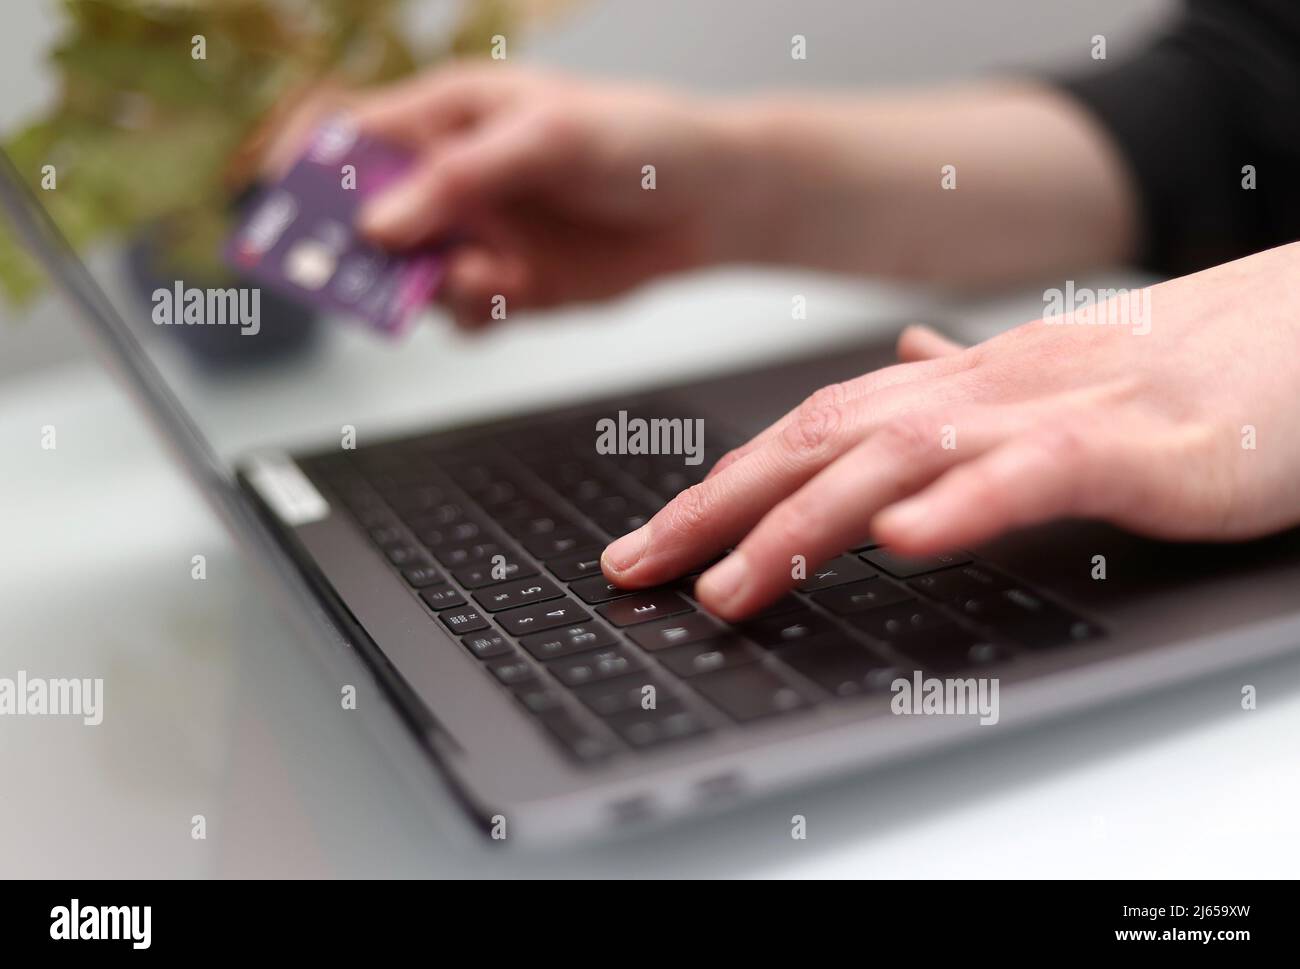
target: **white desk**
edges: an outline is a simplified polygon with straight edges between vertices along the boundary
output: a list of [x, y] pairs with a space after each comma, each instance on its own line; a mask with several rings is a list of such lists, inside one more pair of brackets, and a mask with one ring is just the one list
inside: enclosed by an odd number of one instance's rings
[[[462, 835], [452, 803], [435, 791], [421, 793], [403, 778], [424, 775], [407, 748], [379, 743], [339, 704], [336, 684], [259, 588], [210, 512], [167, 458], [120, 390], [98, 369], [79, 364], [0, 385], [0, 674], [105, 676], [106, 721], [98, 728], [56, 718], [0, 718], [0, 876], [610, 875], [615, 876], [1294, 876], [1300, 867], [1296, 804], [1300, 803], [1300, 657], [1235, 673], [1021, 734], [1001, 731], [985, 743], [779, 798], [626, 843], [535, 854], [494, 850]], [[521, 382], [512, 400], [485, 402], [457, 375], [466, 361], [502, 368], [563, 351], [579, 372], [604, 373], [603, 386], [698, 359], [759, 357], [791, 344], [834, 338], [909, 309], [928, 316], [935, 308], [869, 287], [729, 273], [659, 288], [597, 315], [615, 318], [590, 331], [579, 357], [563, 336], [583, 327], [580, 314], [557, 329], [518, 328], [467, 347], [436, 327], [418, 337], [440, 345], [448, 368], [426, 384], [389, 377], [413, 409], [448, 415], [564, 394], [568, 379]], [[974, 318], [984, 330], [1036, 316], [1041, 302], [1032, 294], [1017, 302], [985, 306]], [[810, 321], [792, 334], [789, 293], [809, 294]], [[1259, 687], [1259, 709], [1242, 712], [1238, 692], [1246, 681]], [[628, 340], [660, 334], [659, 349], [627, 355]], [[808, 818], [807, 841], [790, 839], [790, 816]], [[58, 450], [41, 450], [40, 427], [57, 426]], [[190, 559], [207, 555], [208, 579], [191, 580]], [[190, 839], [190, 818], [207, 816], [207, 840]], [[400, 400], [385, 400], [386, 414], [401, 414]]]

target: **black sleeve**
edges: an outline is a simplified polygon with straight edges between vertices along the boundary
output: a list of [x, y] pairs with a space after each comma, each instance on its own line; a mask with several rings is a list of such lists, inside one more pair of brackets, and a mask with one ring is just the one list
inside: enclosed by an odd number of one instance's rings
[[[1183, 274], [1300, 238], [1300, 0], [1190, 0], [1173, 28], [1137, 57], [1096, 73], [1064, 81], [1061, 86], [1090, 109], [1112, 135], [1131, 171], [1142, 201], [1142, 264], [1165, 275]], [[1256, 189], [1243, 189], [1244, 167], [1254, 166]]]

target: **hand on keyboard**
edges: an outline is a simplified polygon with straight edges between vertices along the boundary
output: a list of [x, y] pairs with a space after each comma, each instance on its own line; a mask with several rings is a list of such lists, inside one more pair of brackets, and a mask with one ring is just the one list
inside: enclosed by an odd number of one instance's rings
[[[657, 585], [689, 571], [733, 545], [737, 549], [702, 575], [695, 590], [702, 605], [727, 620], [740, 620], [796, 584], [797, 555], [810, 567], [870, 538], [908, 556], [927, 556], [991, 539], [1008, 530], [1061, 517], [1096, 518], [1160, 538], [1228, 540], [1253, 537], [1300, 522], [1300, 456], [1292, 430], [1300, 359], [1291, 351], [1300, 336], [1300, 304], [1293, 282], [1300, 270], [1300, 244], [1293, 244], [1138, 292], [1117, 326], [1031, 322], [964, 351], [928, 331], [908, 330], [899, 343], [904, 363], [820, 390], [780, 421], [720, 460], [704, 482], [678, 495], [645, 526], [609, 545], [601, 562], [607, 578], [626, 589]], [[1114, 302], [1092, 307], [1092, 318], [1103, 322], [1119, 311]]]

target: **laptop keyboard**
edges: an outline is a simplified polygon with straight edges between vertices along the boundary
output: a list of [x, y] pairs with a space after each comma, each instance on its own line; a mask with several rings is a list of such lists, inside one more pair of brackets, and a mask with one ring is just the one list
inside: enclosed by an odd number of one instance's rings
[[[729, 625], [703, 612], [692, 597], [693, 574], [664, 587], [629, 592], [610, 585], [600, 571], [599, 557], [607, 542], [643, 524], [677, 492], [701, 480], [720, 449], [693, 467], [679, 455], [632, 456], [596, 454], [593, 429], [600, 414], [585, 414], [518, 430], [496, 431], [468, 439], [433, 436], [388, 443], [307, 459], [302, 466], [335, 505], [346, 507], [437, 622], [576, 759], [585, 763], [825, 706], [888, 696], [892, 680], [919, 670], [938, 676], [999, 670], [1026, 654], [1098, 638], [1104, 631], [1013, 577], [963, 552], [907, 560], [873, 544], [855, 548], [812, 570], [796, 590], [745, 623]], [[659, 404], [654, 414], [673, 414], [671, 405]]]

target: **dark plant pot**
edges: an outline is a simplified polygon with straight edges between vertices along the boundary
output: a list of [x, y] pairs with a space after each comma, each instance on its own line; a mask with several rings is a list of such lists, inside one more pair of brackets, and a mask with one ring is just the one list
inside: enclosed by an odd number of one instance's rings
[[[320, 327], [317, 313], [311, 308], [263, 288], [231, 271], [231, 275], [216, 279], [204, 279], [187, 276], [182, 277], [185, 286], [199, 289], [236, 287], [260, 289], [260, 330], [255, 336], [244, 336], [239, 326], [189, 325], [154, 326], [147, 311], [144, 317], [146, 325], [179, 343], [197, 366], [214, 371], [241, 368], [303, 355], [313, 347]], [[143, 305], [151, 312], [153, 307], [153, 294], [158, 288], [171, 290], [178, 277], [168, 274], [167, 261], [157, 228], [147, 228], [138, 232], [124, 248], [127, 274]]]

